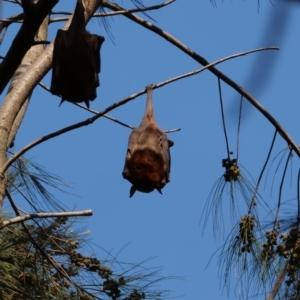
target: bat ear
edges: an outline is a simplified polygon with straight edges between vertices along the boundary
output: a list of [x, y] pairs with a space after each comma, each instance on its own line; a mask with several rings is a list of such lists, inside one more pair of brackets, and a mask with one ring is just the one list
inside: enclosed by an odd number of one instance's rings
[[132, 185], [131, 189], [130, 190], [130, 198], [133, 196], [136, 191], [136, 188]]
[[171, 140], [168, 140], [168, 142], [169, 148], [173, 146], [174, 144], [175, 143]]
[[157, 191], [161, 194], [162, 194], [161, 188], [156, 188]]

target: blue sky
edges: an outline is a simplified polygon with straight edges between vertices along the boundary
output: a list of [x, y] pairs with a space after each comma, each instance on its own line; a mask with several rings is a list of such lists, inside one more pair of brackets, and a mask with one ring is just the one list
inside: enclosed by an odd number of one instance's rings
[[[212, 255], [223, 245], [224, 239], [216, 241], [213, 236], [211, 216], [204, 231], [200, 219], [211, 188], [224, 171], [220, 161], [227, 156], [221, 120], [217, 79], [210, 71], [168, 85], [154, 91], [154, 104], [157, 123], [164, 129], [182, 128], [180, 132], [169, 134], [169, 138], [176, 143], [171, 150], [172, 159], [171, 181], [163, 190], [163, 196], [156, 192], [149, 194], [137, 193], [129, 200], [130, 183], [122, 178], [122, 173], [128, 138], [130, 130], [103, 118], [89, 126], [81, 128], [39, 145], [27, 153], [28, 157], [74, 185], [72, 191], [77, 197], [58, 194], [59, 199], [71, 209], [92, 209], [94, 215], [83, 222], [91, 232], [90, 236], [94, 243], [118, 256], [121, 261], [139, 262], [149, 257], [156, 257], [146, 265], [163, 267], [162, 276], [182, 276], [185, 280], [172, 280], [163, 282], [159, 288], [171, 290], [170, 298], [189, 299], [238, 299], [233, 275], [229, 297], [219, 278], [223, 276], [218, 270], [218, 253], [211, 259]], [[299, 68], [300, 5], [296, 5], [296, 1], [260, 0], [260, 8], [257, 1], [217, 1], [216, 7], [208, 1], [178, 0], [169, 6], [149, 13], [159, 27], [168, 32], [211, 62], [232, 54], [265, 46], [279, 46], [281, 51], [260, 52], [228, 61], [217, 67], [247, 90], [267, 108], [297, 142], [298, 138], [300, 81]], [[102, 23], [94, 18], [88, 25], [89, 31], [105, 36], [106, 40], [101, 49], [102, 67], [97, 99], [91, 103], [91, 108], [99, 111], [125, 97], [141, 90], [148, 84], [160, 82], [200, 67], [195, 61], [157, 35], [141, 27], [122, 16], [109, 18], [110, 30], [115, 40], [110, 39]], [[91, 114], [66, 102], [59, 107], [60, 99], [37, 87], [34, 91], [28, 111], [15, 142], [15, 150], [44, 135], [87, 118]], [[241, 127], [239, 161], [256, 180], [265, 159], [275, 129], [251, 105], [244, 105], [244, 114]], [[236, 145], [238, 94], [222, 83], [223, 96], [230, 147], [235, 153]], [[113, 111], [110, 115], [133, 126], [138, 126], [143, 115], [146, 99], [145, 95]], [[260, 192], [270, 207], [274, 209], [277, 193], [276, 180], [271, 194], [272, 174], [266, 181], [266, 187]], [[223, 197], [224, 236], [230, 232], [230, 213], [228, 199]], [[285, 201], [295, 197], [295, 177], [290, 175], [284, 196]], [[1, 55], [5, 54], [9, 41], [19, 26], [14, 25], [9, 28], [5, 41], [0, 48]], [[49, 40], [53, 40], [57, 29], [64, 25], [56, 23], [50, 26]], [[11, 16], [14, 6], [4, 3], [3, 16]], [[278, 138], [273, 155], [286, 147], [286, 143]], [[61, 1], [54, 10], [68, 10], [69, 1]], [[49, 86], [51, 77], [50, 71], [42, 81]], [[127, 0], [119, 4], [131, 8], [131, 2]], [[295, 157], [292, 172], [297, 169], [297, 162]], [[144, 0], [145, 5], [152, 5], [154, 1]], [[242, 204], [239, 209], [242, 215], [246, 213]], [[260, 216], [267, 221], [263, 209]], [[20, 199], [18, 206], [25, 206]]]

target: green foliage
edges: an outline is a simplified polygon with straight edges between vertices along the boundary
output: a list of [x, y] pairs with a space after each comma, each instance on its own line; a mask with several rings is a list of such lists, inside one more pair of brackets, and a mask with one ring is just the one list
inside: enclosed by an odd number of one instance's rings
[[133, 300], [144, 299], [150, 294], [152, 299], [159, 299], [166, 294], [162, 291], [152, 291], [148, 289], [149, 285], [162, 279], [156, 271], [144, 269], [137, 265], [122, 266], [122, 272], [118, 274], [101, 262], [95, 255], [87, 255], [82, 247], [84, 241], [78, 232], [71, 230], [71, 221], [65, 218], [58, 218], [52, 221], [30, 222], [26, 229], [20, 224], [7, 227], [0, 231], [0, 299], [91, 299], [122, 299]]
[[[150, 288], [155, 284], [165, 278], [159, 275], [160, 269], [148, 269], [141, 264], [132, 264], [119, 262], [116, 258], [101, 260], [93, 253], [87, 251], [83, 246], [87, 245], [91, 249], [90, 243], [85, 240], [85, 235], [79, 230], [73, 230], [79, 220], [74, 218], [62, 217], [58, 218], [36, 219], [22, 223], [11, 225], [0, 230], [0, 299], [50, 299], [74, 300], [107, 299], [138, 300], [147, 298], [156, 299], [163, 299], [168, 292]], [[16, 194], [26, 200], [35, 212], [45, 211], [45, 209], [64, 209], [59, 201], [49, 192], [50, 187], [66, 193], [65, 188], [69, 186], [59, 177], [50, 173], [30, 160], [21, 157], [14, 162], [7, 173], [7, 188], [8, 198], [16, 214], [20, 215], [13, 200], [12, 195]], [[111, 269], [115, 264], [117, 270]]]

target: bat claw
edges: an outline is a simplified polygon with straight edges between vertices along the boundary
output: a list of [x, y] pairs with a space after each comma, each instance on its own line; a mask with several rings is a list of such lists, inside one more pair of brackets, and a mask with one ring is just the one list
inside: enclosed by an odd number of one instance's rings
[[89, 100], [84, 100], [85, 103], [88, 109], [89, 109]]
[[136, 188], [132, 185], [131, 189], [130, 190], [130, 198], [135, 194], [136, 190]]
[[59, 106], [60, 108], [61, 104], [66, 100], [62, 98], [60, 103]]

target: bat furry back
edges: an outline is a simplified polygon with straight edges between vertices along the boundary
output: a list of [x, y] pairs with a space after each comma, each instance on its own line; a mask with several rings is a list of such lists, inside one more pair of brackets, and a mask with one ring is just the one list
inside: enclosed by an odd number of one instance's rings
[[93, 101], [97, 97], [96, 89], [100, 84], [98, 76], [101, 67], [100, 50], [101, 46], [104, 41], [104, 37], [89, 33], [85, 28], [84, 7], [81, 0], [78, 0], [76, 6], [72, 21], [68, 30], [58, 30], [54, 44], [53, 57], [53, 68], [51, 85], [50, 89], [51, 93], [62, 97], [61, 103], [65, 100], [76, 103], [84, 101], [89, 108], [89, 101]]
[[152, 99], [152, 85], [148, 85], [146, 88], [147, 92], [147, 98], [146, 111], [139, 127], [133, 129], [129, 137], [127, 152], [124, 169], [122, 175], [126, 179], [133, 184], [130, 190], [130, 197], [132, 197], [136, 190], [146, 193], [152, 192], [156, 188], [161, 194], [161, 190], [170, 180], [169, 176], [171, 163], [170, 151], [169, 148], [174, 144], [164, 133], [155, 122], [154, 117], [154, 113]]

